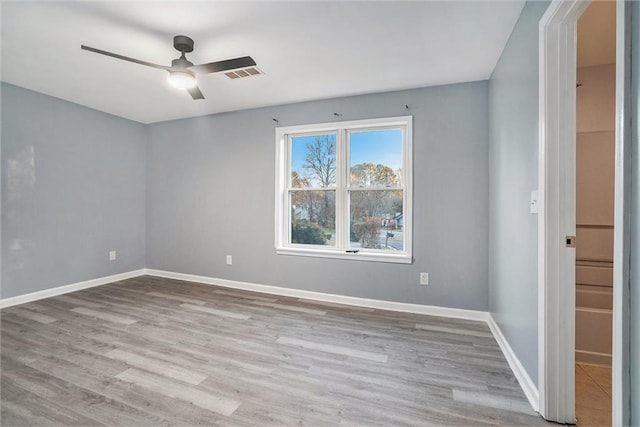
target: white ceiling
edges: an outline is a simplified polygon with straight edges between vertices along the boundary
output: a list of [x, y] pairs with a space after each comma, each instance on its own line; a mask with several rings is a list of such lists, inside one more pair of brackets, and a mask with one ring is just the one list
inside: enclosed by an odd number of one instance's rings
[[[147, 123], [292, 102], [488, 79], [521, 12], [525, 1], [359, 2], [321, 1], [271, 2], [188, 2], [116, 1], [94, 2], [3, 2], [1, 6], [2, 65], [1, 74], [3, 81], [143, 123]], [[174, 89], [167, 84], [165, 71], [141, 66], [81, 50], [81, 44], [164, 65], [180, 55], [171, 44], [175, 34], [186, 34], [195, 40], [195, 51], [186, 57], [197, 64], [247, 55], [251, 55], [266, 75], [232, 80], [219, 73], [197, 78], [206, 100], [193, 101], [186, 91]]]

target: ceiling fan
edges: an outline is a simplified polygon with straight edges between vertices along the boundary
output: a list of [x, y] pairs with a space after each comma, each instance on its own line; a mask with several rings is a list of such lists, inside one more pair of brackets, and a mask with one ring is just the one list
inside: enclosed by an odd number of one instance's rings
[[194, 41], [189, 37], [182, 35], [176, 35], [173, 40], [174, 48], [182, 53], [180, 57], [172, 60], [171, 66], [164, 66], [132, 58], [106, 51], [83, 45], [81, 45], [81, 49], [100, 54], [146, 66], [164, 70], [169, 73], [168, 80], [171, 85], [177, 88], [186, 89], [194, 100], [205, 99], [197, 84], [195, 75], [214, 73], [248, 67], [256, 65], [256, 62], [249, 56], [235, 58], [231, 59], [196, 65], [186, 59], [185, 54], [193, 51]]

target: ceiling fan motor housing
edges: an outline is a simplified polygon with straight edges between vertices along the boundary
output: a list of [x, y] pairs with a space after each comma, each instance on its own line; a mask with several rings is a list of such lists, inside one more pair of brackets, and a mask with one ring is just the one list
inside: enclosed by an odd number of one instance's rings
[[176, 59], [172, 60], [171, 69], [176, 70], [185, 70], [189, 67], [193, 66], [194, 64], [185, 58], [181, 57]]
[[174, 38], [174, 48], [179, 51], [184, 53], [188, 53], [193, 51], [194, 45], [194, 41], [190, 37], [182, 35], [175, 35]]

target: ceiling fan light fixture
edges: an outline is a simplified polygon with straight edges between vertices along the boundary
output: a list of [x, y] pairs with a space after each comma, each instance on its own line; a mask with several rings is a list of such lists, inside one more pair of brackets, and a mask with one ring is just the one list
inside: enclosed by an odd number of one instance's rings
[[168, 80], [169, 84], [176, 88], [181, 89], [188, 89], [192, 88], [196, 86], [196, 81], [195, 74], [188, 70], [181, 70], [177, 71], [169, 71]]

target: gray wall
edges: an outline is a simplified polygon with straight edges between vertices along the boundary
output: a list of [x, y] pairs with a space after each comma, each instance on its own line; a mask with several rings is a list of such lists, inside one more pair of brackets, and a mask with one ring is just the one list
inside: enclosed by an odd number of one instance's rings
[[537, 216], [530, 213], [530, 192], [538, 187], [537, 179], [538, 157], [538, 23], [548, 6], [548, 2], [527, 2], [491, 77], [489, 93], [490, 137], [489, 157], [490, 183], [489, 310], [532, 380], [537, 383]]
[[630, 295], [631, 299], [630, 308], [630, 337], [631, 351], [629, 359], [631, 363], [631, 425], [640, 426], [640, 81], [640, 2], [633, 2], [632, 27], [632, 99], [632, 171], [633, 175], [632, 184], [631, 247], [631, 269], [630, 273], [631, 281]]
[[[9, 297], [146, 267], [222, 278], [379, 299], [482, 310], [487, 310], [488, 180], [488, 82], [478, 82], [243, 111], [145, 126], [7, 84], [2, 84], [2, 298]], [[412, 114], [414, 118], [414, 265], [410, 265], [282, 256], [274, 254], [274, 116], [284, 125], [332, 121], [334, 111], [342, 114], [341, 120]], [[418, 286], [418, 272], [430, 272], [430, 287]], [[107, 253], [112, 249], [118, 250], [118, 260], [109, 263]], [[225, 265], [225, 254], [234, 255], [233, 266]]]
[[[150, 125], [147, 164], [147, 267], [177, 272], [360, 297], [479, 310], [487, 310], [488, 182], [488, 82], [470, 83], [280, 106], [154, 124]], [[411, 114], [414, 118], [414, 265], [276, 255], [274, 247], [275, 117], [281, 126], [334, 121], [334, 111], [342, 114], [339, 121]], [[418, 286], [418, 276], [421, 271], [430, 273], [430, 287]], [[225, 254], [233, 254], [233, 266], [225, 265]]]
[[[9, 297], [142, 268], [145, 262], [145, 192], [146, 132], [143, 125], [61, 100], [3, 83], [2, 88], [1, 156], [2, 160], [2, 298]], [[118, 259], [110, 263], [107, 252], [112, 249], [117, 250]]]

